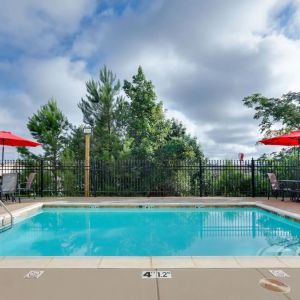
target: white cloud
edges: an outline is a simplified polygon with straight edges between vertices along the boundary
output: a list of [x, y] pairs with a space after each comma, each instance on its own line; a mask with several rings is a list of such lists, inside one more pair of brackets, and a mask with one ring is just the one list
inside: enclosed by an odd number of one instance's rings
[[57, 100], [60, 107], [64, 112], [72, 123], [78, 124], [81, 123], [82, 119], [81, 113], [77, 105], [82, 97], [84, 97], [86, 92], [85, 83], [89, 78], [90, 76], [86, 69], [86, 64], [82, 61], [71, 61], [65, 57], [56, 57], [51, 59], [37, 60], [26, 60], [22, 71], [26, 86], [26, 91], [35, 100], [33, 100], [36, 105], [45, 104], [52, 96]]
[[273, 96], [278, 97], [287, 92], [292, 91], [300, 91], [300, 62], [297, 58], [300, 52], [300, 40], [292, 40], [282, 35], [272, 35], [265, 39], [262, 43], [262, 47], [266, 47], [269, 55], [269, 61], [270, 75], [272, 79], [273, 84], [268, 86], [266, 92], [270, 93]]
[[38, 53], [49, 50], [54, 46], [58, 47], [59, 39], [68, 34], [74, 33], [78, 28], [83, 17], [91, 15], [95, 8], [96, 0], [53, 0], [49, 1], [31, 0], [1, 0], [0, 20], [1, 20], [0, 34], [2, 34], [2, 42], [11, 44], [17, 46], [23, 50], [30, 53]]
[[[78, 122], [82, 119], [76, 104], [85, 93], [85, 81], [105, 63], [122, 79], [130, 79], [139, 65], [143, 66], [147, 77], [153, 81], [160, 99], [164, 101], [168, 114], [182, 120], [191, 134], [197, 136], [208, 156], [220, 158], [236, 158], [237, 152], [245, 152], [247, 156], [256, 156], [274, 149], [254, 145], [260, 137], [257, 121], [252, 120], [253, 112], [242, 105], [243, 97], [256, 92], [260, 92], [268, 96], [280, 97], [282, 93], [299, 90], [300, 82], [299, 64], [300, 41], [297, 37], [300, 31], [300, 0], [246, 0], [242, 1], [196, 0], [187, 1], [177, 0], [163, 0], [143, 1], [144, 5], [136, 11], [132, 7], [125, 9], [121, 15], [116, 14], [113, 7], [109, 7], [97, 16], [90, 17], [95, 9], [95, 0], [40, 1], [36, 0], [19, 1], [15, 0], [3, 0], [1, 4], [0, 19], [3, 25], [0, 29], [0, 42], [9, 36], [12, 43], [27, 51], [33, 57], [25, 56], [20, 62], [14, 61], [12, 65], [0, 62], [0, 72], [8, 74], [12, 81], [24, 81], [22, 88], [13, 94], [9, 94], [12, 103], [22, 103], [24, 113], [33, 112], [52, 96], [56, 97], [59, 103], [72, 122]], [[60, 43], [68, 34], [73, 34], [74, 43], [71, 51], [57, 54]], [[293, 9], [290, 16], [284, 15], [284, 10], [290, 4]], [[281, 13], [287, 20], [280, 28], [278, 17]], [[81, 22], [85, 17], [89, 18], [89, 26], [81, 27]], [[46, 57], [40, 57], [44, 50], [48, 53]], [[81, 59], [74, 61], [74, 57]]]
[[[160, 98], [164, 100], [168, 109], [178, 113], [185, 122], [190, 132], [201, 131], [200, 139], [209, 156], [224, 157], [229, 153], [242, 151], [254, 157], [270, 150], [254, 145], [261, 137], [257, 122], [252, 120], [253, 112], [242, 105], [242, 98], [257, 91], [270, 96], [278, 96], [290, 90], [297, 90], [300, 84], [300, 79], [298, 55], [300, 49], [299, 41], [290, 39], [279, 30], [274, 17], [289, 1], [280, 2], [275, 0], [259, 1], [192, 1], [188, 2], [175, 1], [158, 1], [161, 5], [155, 10], [142, 14], [130, 11], [114, 22], [110, 21], [109, 26], [97, 23], [76, 41], [75, 46], [79, 44], [84, 47], [81, 41], [91, 41], [97, 30], [101, 29], [101, 43], [95, 43], [91, 56], [97, 60], [97, 46], [102, 55], [99, 64], [105, 56], [105, 62], [124, 79], [135, 73], [139, 64], [144, 67], [146, 75], [153, 80]], [[217, 134], [221, 129], [223, 137]], [[208, 132], [205, 128], [214, 128]]]

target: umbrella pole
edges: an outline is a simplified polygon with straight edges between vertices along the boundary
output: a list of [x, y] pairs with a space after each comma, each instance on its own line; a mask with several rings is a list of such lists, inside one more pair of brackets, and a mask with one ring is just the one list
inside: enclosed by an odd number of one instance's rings
[[2, 141], [2, 162], [1, 169], [2, 167], [1, 172], [1, 177], [3, 177], [3, 173], [4, 161], [4, 138]]
[[299, 145], [297, 150], [299, 151], [297, 151], [298, 155], [298, 159], [297, 163], [298, 167], [298, 179], [300, 179], [300, 172], [299, 159], [300, 153], [299, 149], [300, 151], [300, 147]]

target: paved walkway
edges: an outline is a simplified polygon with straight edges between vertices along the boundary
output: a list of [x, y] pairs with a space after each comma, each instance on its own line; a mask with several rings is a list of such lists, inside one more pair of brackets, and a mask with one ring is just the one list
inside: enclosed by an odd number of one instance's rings
[[[122, 299], [129, 300], [197, 300], [201, 299], [212, 300], [298, 300], [300, 296], [300, 287], [299, 283], [300, 269], [291, 269], [283, 270], [291, 277], [277, 279], [285, 285], [281, 289], [290, 292], [286, 293], [271, 291], [260, 286], [260, 280], [264, 278], [276, 280], [274, 276], [266, 269], [177, 269], [170, 269], [172, 278], [168, 279], [142, 279], [142, 269], [72, 269], [46, 269], [39, 279], [23, 279], [30, 269], [1, 269], [0, 274], [0, 291], [1, 299], [14, 300], [20, 299], [25, 300], [52, 300], [56, 299], [73, 300], [94, 300], [98, 299], [113, 300], [118, 300]], [[268, 286], [275, 291], [279, 285], [272, 283]]]

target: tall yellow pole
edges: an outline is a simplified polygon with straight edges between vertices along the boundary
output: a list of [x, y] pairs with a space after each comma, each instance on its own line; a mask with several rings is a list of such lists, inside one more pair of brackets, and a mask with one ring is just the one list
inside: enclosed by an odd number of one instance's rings
[[85, 133], [85, 166], [84, 185], [84, 193], [85, 197], [89, 197], [90, 185], [89, 187], [90, 179], [89, 177], [90, 173], [90, 131], [89, 133], [88, 130]]

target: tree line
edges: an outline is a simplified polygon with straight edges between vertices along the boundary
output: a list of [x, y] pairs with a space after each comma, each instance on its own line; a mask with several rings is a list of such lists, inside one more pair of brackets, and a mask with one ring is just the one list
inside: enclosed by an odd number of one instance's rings
[[[113, 161], [123, 159], [132, 159], [153, 161], [178, 160], [198, 160], [204, 157], [199, 143], [196, 138], [187, 133], [185, 126], [177, 120], [167, 118], [162, 101], [158, 101], [153, 83], [147, 79], [141, 66], [131, 80], [124, 80], [123, 85], [113, 72], [105, 66], [100, 69], [98, 79], [93, 78], [86, 82], [86, 95], [77, 104], [83, 118], [83, 123], [79, 126], [72, 125], [58, 105], [56, 99], [52, 98], [28, 119], [27, 127], [35, 139], [42, 144], [44, 154], [40, 156], [47, 159], [56, 164], [59, 160], [71, 161], [84, 159], [84, 127], [89, 126], [92, 132], [91, 137], [91, 159], [96, 160]], [[18, 148], [18, 151], [23, 159], [39, 158], [26, 148]]]
[[[33, 137], [42, 144], [44, 152], [42, 156], [54, 162], [62, 159], [67, 160], [84, 160], [84, 135], [83, 130], [84, 126], [88, 126], [92, 129], [91, 142], [91, 157], [95, 160], [112, 161], [122, 159], [157, 160], [198, 160], [205, 157], [200, 145], [196, 138], [187, 133], [185, 126], [178, 120], [167, 118], [162, 101], [158, 101], [153, 83], [147, 79], [141, 66], [131, 80], [125, 80], [122, 84], [115, 74], [104, 65], [100, 70], [98, 79], [93, 78], [86, 82], [86, 96], [79, 101], [77, 105], [82, 114], [83, 124], [76, 126], [71, 124], [55, 99], [51, 99], [29, 118], [27, 126]], [[290, 92], [279, 98], [273, 97], [269, 98], [258, 93], [246, 97], [242, 100], [246, 107], [254, 110], [254, 119], [260, 120], [259, 126], [263, 135], [268, 137], [287, 132], [300, 128], [300, 93]], [[293, 154], [290, 148], [270, 155], [264, 155], [260, 158], [284, 158]], [[18, 148], [21, 157], [25, 159], [38, 157], [25, 148]]]

